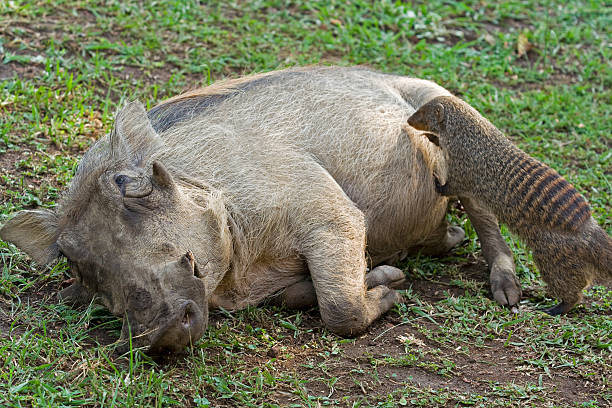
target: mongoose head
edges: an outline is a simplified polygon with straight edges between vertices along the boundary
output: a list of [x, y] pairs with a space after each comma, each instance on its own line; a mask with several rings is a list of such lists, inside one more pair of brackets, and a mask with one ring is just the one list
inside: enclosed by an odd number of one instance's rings
[[447, 135], [447, 125], [446, 121], [447, 117], [446, 107], [445, 105], [452, 102], [447, 100], [455, 97], [440, 96], [433, 99], [418, 109], [408, 120], [408, 124], [418, 130], [424, 131], [423, 136], [427, 137], [431, 143], [441, 148], [444, 153], [448, 144]]
[[455, 151], [457, 147], [466, 144], [466, 138], [470, 139], [469, 143], [473, 143], [482, 138], [487, 138], [500, 133], [497, 129], [468, 104], [457, 97], [450, 95], [446, 96], [437, 96], [419, 108], [408, 120], [408, 124], [418, 130], [425, 131], [423, 135], [429, 139], [432, 143], [441, 148], [446, 155], [448, 151]]
[[408, 120], [408, 124], [417, 130], [424, 131], [423, 135], [432, 143], [436, 146], [440, 148], [445, 159], [449, 161], [448, 152], [448, 140], [444, 137], [446, 128], [445, 108], [441, 100], [442, 97], [436, 97], [418, 109]]
[[[444, 99], [451, 98], [444, 96], [440, 96], [433, 99], [418, 109], [408, 120], [409, 125], [415, 128], [415, 129], [436, 134], [446, 133], [446, 119]], [[433, 140], [432, 140], [436, 145], [440, 145]]]

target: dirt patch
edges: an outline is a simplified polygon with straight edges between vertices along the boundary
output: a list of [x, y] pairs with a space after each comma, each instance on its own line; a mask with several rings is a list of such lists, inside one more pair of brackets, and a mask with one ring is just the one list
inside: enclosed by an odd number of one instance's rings
[[33, 153], [28, 150], [9, 150], [0, 154], [0, 171], [4, 174], [10, 173], [14, 173], [17, 162], [24, 159]]
[[4, 80], [12, 78], [16, 73], [16, 72], [15, 68], [7, 64], [3, 64], [1, 65], [0, 66], [0, 80]]
[[[8, 202], [13, 198], [9, 194], [9, 189], [14, 188], [19, 188], [19, 184], [17, 181], [22, 177], [17, 167], [17, 163], [22, 160], [24, 160], [32, 154], [32, 152], [25, 150], [10, 150], [0, 154], [0, 173], [4, 175], [4, 177], [0, 178], [0, 203]], [[33, 183], [35, 180], [31, 178], [23, 178], [26, 185]]]
[[[436, 372], [436, 365], [426, 357], [421, 361], [404, 363], [406, 355], [410, 353], [398, 338], [409, 334], [419, 340], [419, 334], [416, 330], [399, 325], [392, 316], [386, 316], [373, 324], [368, 333], [351, 344], [342, 345], [339, 357], [323, 356], [315, 351], [305, 351], [299, 344], [307, 344], [309, 339], [298, 339], [296, 347], [289, 347], [288, 353], [293, 357], [287, 359], [279, 358], [272, 360], [263, 356], [248, 359], [250, 367], [272, 365], [279, 371], [292, 371], [297, 378], [309, 379], [308, 383], [301, 386], [304, 393], [311, 396], [345, 401], [349, 403], [369, 398], [375, 400], [410, 385], [423, 389], [439, 390], [444, 389], [457, 396], [453, 403], [461, 402], [460, 394], [489, 395], [495, 385], [514, 385], [518, 387], [541, 387], [557, 401], [569, 404], [591, 401], [593, 388], [599, 388], [604, 385], [585, 379], [568, 369], [559, 371], [549, 376], [542, 376], [523, 371], [524, 367], [516, 363], [522, 355], [522, 351], [507, 348], [499, 344], [492, 344], [482, 348], [471, 348], [468, 355], [454, 348], [445, 348], [441, 353], [456, 365], [450, 374]], [[284, 406], [302, 401], [293, 388], [287, 385], [279, 387], [274, 394], [274, 402]], [[425, 344], [434, 348], [437, 344]], [[421, 336], [420, 341], [428, 343]]]

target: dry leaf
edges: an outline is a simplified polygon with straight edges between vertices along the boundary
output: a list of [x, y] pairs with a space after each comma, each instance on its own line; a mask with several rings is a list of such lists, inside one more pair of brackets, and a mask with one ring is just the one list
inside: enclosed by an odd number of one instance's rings
[[335, 25], [340, 26], [342, 25], [342, 22], [340, 20], [336, 19], [330, 19], [330, 23]]
[[427, 345], [421, 340], [417, 338], [413, 335], [412, 334], [407, 332], [403, 335], [400, 335], [395, 338], [405, 345], [411, 345], [423, 348]]
[[518, 35], [517, 48], [518, 56], [520, 57], [526, 54], [529, 50], [533, 48], [533, 46], [529, 41], [527, 37], [524, 33], [522, 33]]

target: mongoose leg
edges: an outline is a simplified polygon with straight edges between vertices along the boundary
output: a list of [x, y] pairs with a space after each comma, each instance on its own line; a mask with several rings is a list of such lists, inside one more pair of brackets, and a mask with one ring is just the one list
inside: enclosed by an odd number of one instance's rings
[[592, 268], [578, 256], [572, 257], [565, 253], [571, 247], [570, 254], [580, 253], [578, 249], [572, 247], [572, 242], [563, 242], [557, 247], [543, 250], [542, 248], [534, 249], [533, 254], [533, 258], [540, 272], [542, 278], [547, 285], [547, 291], [552, 297], [560, 299], [561, 303], [544, 311], [552, 316], [566, 313], [582, 300], [582, 292], [591, 282], [593, 277], [592, 272]]
[[508, 306], [514, 306], [518, 304], [522, 293], [519, 281], [515, 273], [515, 268], [511, 251], [501, 235], [497, 219], [487, 208], [472, 198], [466, 197], [460, 197], [461, 202], [466, 210], [471, 222], [477, 233], [480, 241], [483, 255], [488, 265], [490, 272], [490, 279], [491, 291], [495, 300], [501, 305]]

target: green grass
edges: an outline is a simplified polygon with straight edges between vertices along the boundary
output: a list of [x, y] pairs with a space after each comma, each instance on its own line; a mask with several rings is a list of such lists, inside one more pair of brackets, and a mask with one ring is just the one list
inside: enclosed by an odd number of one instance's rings
[[[138, 98], [150, 106], [181, 91], [230, 77], [304, 64], [366, 65], [384, 71], [432, 79], [465, 98], [530, 154], [554, 167], [588, 197], [596, 220], [612, 235], [612, 45], [612, 7], [604, 1], [536, 1], [526, 0], [445, 2], [339, 1], [304, 2], [272, 1], [199, 2], [190, 0], [128, 1], [0, 1], [0, 223], [19, 209], [54, 205], [85, 149], [110, 129], [115, 110], [125, 101]], [[449, 217], [468, 232], [466, 243], [447, 258], [414, 257], [402, 265], [415, 286], [405, 292], [406, 301], [374, 325], [369, 334], [354, 340], [341, 339], [322, 328], [317, 310], [301, 313], [271, 307], [253, 308], [238, 312], [214, 312], [206, 335], [184, 356], [154, 361], [138, 351], [119, 356], [113, 351], [121, 323], [96, 304], [77, 310], [57, 302], [54, 295], [69, 275], [64, 262], [47, 269], [38, 267], [11, 246], [0, 241], [0, 406], [425, 406], [549, 407], [556, 406], [606, 407], [612, 405], [612, 290], [600, 284], [587, 292], [584, 303], [567, 316], [551, 318], [535, 310], [551, 304], [527, 248], [502, 229], [514, 252], [518, 275], [526, 289], [520, 314], [515, 315], [492, 302], [476, 236], [464, 213], [454, 210]], [[518, 43], [526, 39], [531, 48], [519, 56]]]

